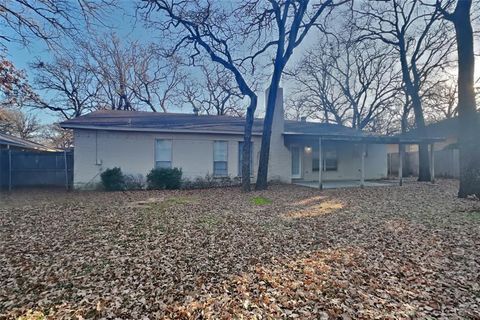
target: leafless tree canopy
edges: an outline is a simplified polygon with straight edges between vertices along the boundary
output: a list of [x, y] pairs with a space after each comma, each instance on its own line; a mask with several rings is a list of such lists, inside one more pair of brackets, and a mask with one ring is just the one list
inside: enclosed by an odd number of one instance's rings
[[241, 100], [243, 97], [237, 87], [232, 74], [223, 68], [217, 65], [211, 66], [207, 64], [203, 64], [198, 68], [202, 71], [195, 77], [185, 77], [182, 86], [182, 104], [185, 104], [197, 112], [204, 113], [210, 115], [229, 115], [242, 116], [244, 112], [243, 105]]
[[38, 140], [41, 132], [42, 126], [37, 116], [23, 112], [17, 109], [0, 109], [0, 132], [6, 133], [15, 136], [25, 139], [32, 140]]
[[394, 99], [400, 94], [401, 86], [401, 77], [399, 69], [395, 67], [396, 58], [392, 53], [392, 49], [373, 41], [359, 41], [352, 29], [347, 27], [336, 36], [324, 36], [312, 49], [307, 51], [301, 61], [291, 71], [287, 72], [287, 77], [296, 83], [295, 100], [303, 101], [304, 108], [308, 110], [306, 116], [326, 122], [331, 122], [349, 126], [361, 130], [384, 131], [379, 120], [381, 116], [395, 106]]
[[172, 2], [165, 0], [144, 0], [140, 9], [144, 12], [144, 19], [148, 26], [157, 30], [165, 37], [172, 40], [172, 46], [169, 54], [179, 54], [183, 51], [189, 58], [190, 64], [194, 64], [203, 57], [209, 58], [213, 63], [218, 64], [232, 74], [241, 95], [248, 97], [249, 101], [246, 114], [246, 123], [245, 127], [242, 172], [242, 184], [244, 190], [250, 190], [250, 152], [252, 128], [254, 116], [257, 105], [257, 96], [255, 92], [255, 78], [251, 78], [256, 68], [251, 67], [245, 63], [248, 52], [247, 48], [252, 45], [241, 32], [241, 22], [243, 18], [236, 9], [219, 3], [197, 0], [189, 0], [178, 2]]
[[29, 43], [33, 39], [42, 39], [50, 45], [61, 45], [65, 37], [77, 38], [84, 33], [82, 29], [86, 28], [92, 23], [101, 24], [102, 14], [116, 5], [116, 0], [43, 0], [39, 1], [21, 0], [8, 0], [0, 2], [0, 42], [3, 46], [5, 42], [14, 41], [19, 41], [25, 44]]
[[47, 62], [37, 61], [31, 65], [36, 74], [35, 79], [36, 89], [45, 91], [53, 97], [47, 101], [45, 99], [35, 105], [41, 108], [45, 108], [55, 112], [59, 112], [64, 118], [69, 119], [82, 115], [97, 108], [98, 104], [97, 100], [100, 87], [93, 74], [79, 59], [65, 57], [56, 57], [53, 62]]

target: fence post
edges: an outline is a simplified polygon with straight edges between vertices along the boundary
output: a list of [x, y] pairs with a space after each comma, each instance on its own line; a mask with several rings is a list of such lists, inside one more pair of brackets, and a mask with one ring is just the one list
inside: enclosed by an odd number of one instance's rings
[[65, 175], [65, 182], [66, 190], [69, 190], [68, 172], [68, 167], [67, 154], [66, 150], [64, 150], [64, 159]]
[[12, 189], [12, 167], [11, 150], [9, 145], [8, 147], [8, 153], [9, 169], [9, 185], [8, 190], [11, 191]]
[[3, 155], [3, 151], [0, 147], [0, 192], [1, 192], [4, 186], [3, 183], [3, 172], [4, 174], [2, 161]]

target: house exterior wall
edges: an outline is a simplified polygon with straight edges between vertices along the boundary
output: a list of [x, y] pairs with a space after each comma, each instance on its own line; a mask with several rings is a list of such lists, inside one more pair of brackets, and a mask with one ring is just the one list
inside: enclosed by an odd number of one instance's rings
[[[202, 177], [213, 172], [213, 142], [217, 140], [228, 141], [228, 174], [232, 177], [238, 176], [239, 169], [238, 160], [238, 143], [244, 139], [242, 135], [192, 134], [183, 134], [179, 133], [171, 134], [161, 133], [88, 130], [74, 130], [74, 142], [75, 146], [74, 159], [74, 185], [78, 188], [87, 188], [92, 187], [100, 181], [100, 173], [109, 168], [120, 167], [125, 174], [146, 175], [155, 166], [155, 139], [172, 139], [172, 167], [182, 168], [184, 178]], [[260, 137], [253, 137], [254, 176], [256, 176], [261, 141]]]
[[[284, 122], [283, 89], [279, 88], [277, 93], [275, 109], [273, 117], [271, 136], [269, 158], [268, 180], [280, 181], [286, 183], [291, 183], [291, 156], [290, 151], [285, 144], [283, 135], [284, 129]], [[265, 96], [268, 97], [268, 88]]]
[[[337, 153], [337, 171], [324, 171], [321, 178], [326, 181], [333, 180], [359, 180], [361, 175], [361, 145], [357, 144], [342, 142], [334, 143]], [[365, 179], [382, 179], [387, 177], [387, 146], [380, 144], [368, 144], [366, 149], [367, 153], [365, 160]], [[303, 175], [302, 179], [309, 181], [319, 181], [319, 171], [312, 171], [312, 151], [308, 152], [303, 145], [303, 150], [302, 171]]]

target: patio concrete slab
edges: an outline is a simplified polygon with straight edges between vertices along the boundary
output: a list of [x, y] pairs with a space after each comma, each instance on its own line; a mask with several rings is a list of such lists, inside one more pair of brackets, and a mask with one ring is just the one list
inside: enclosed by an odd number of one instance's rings
[[[356, 181], [352, 180], [353, 181], [327, 181], [323, 182], [323, 189], [351, 188], [352, 187], [360, 187], [360, 181]], [[376, 180], [372, 181], [365, 181], [365, 187], [376, 187], [387, 186], [398, 185], [398, 181], [392, 180]], [[318, 188], [318, 181], [297, 181], [292, 184], [308, 187], [314, 188]]]

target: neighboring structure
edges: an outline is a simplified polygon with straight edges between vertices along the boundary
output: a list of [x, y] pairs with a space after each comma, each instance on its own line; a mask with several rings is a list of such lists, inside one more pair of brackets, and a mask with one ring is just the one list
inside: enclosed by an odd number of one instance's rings
[[10, 135], [0, 132], [0, 149], [12, 149], [19, 150], [42, 151], [55, 151], [40, 144], [27, 140]]
[[[443, 137], [443, 141], [438, 141], [434, 143], [434, 170], [438, 176], [453, 178], [459, 178], [459, 161], [458, 138], [458, 134], [461, 128], [458, 117], [452, 117], [426, 126], [426, 135], [429, 137]], [[410, 145], [406, 150], [404, 165], [405, 168], [404, 173], [408, 175], [418, 176], [418, 145]], [[398, 160], [399, 156], [398, 151], [398, 146], [394, 145], [389, 145], [388, 153], [389, 165], [389, 174], [397, 174]], [[411, 130], [403, 136], [414, 139], [418, 137], [418, 130]], [[479, 117], [478, 134], [480, 138], [480, 115]]]
[[35, 187], [64, 187], [68, 188], [72, 183], [72, 176], [73, 156], [71, 152], [66, 152], [50, 148], [37, 143], [16, 137], [2, 133], [0, 133], [0, 190], [11, 190], [16, 188]]
[[[101, 172], [107, 168], [120, 167], [125, 173], [146, 175], [153, 167], [181, 167], [186, 178], [204, 177], [207, 173], [218, 177], [229, 176], [240, 176], [241, 151], [245, 119], [237, 117], [126, 111], [98, 111], [61, 123], [61, 127], [74, 130], [74, 186], [89, 188], [99, 181]], [[269, 180], [276, 180], [286, 183], [297, 181], [316, 181], [321, 188], [323, 181], [342, 180], [366, 180], [387, 178], [387, 143], [401, 143], [400, 137], [375, 136], [340, 125], [284, 120], [283, 101], [283, 90], [279, 90], [272, 130], [269, 166]], [[263, 119], [256, 119], [253, 128], [253, 177], [255, 177], [258, 165]], [[418, 143], [418, 139], [409, 139], [407, 143]]]

